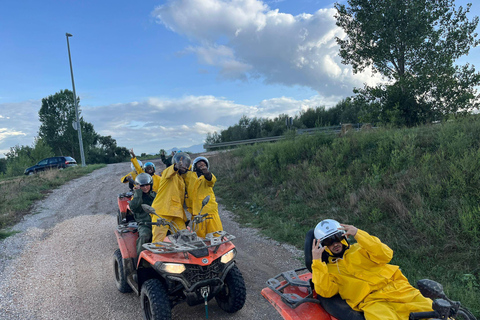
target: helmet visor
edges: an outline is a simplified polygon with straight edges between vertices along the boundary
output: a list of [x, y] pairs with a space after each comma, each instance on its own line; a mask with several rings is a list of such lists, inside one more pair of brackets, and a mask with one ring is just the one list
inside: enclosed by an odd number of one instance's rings
[[342, 234], [343, 233], [336, 233], [322, 240], [321, 245], [324, 246], [329, 246], [336, 242], [341, 242], [344, 238]]

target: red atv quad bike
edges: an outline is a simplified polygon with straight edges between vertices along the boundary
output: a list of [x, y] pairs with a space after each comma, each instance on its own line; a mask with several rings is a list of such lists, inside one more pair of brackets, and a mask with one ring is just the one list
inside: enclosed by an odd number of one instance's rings
[[[161, 242], [143, 244], [145, 249], [137, 259], [136, 255], [137, 223], [133, 221], [118, 225], [115, 231], [119, 247], [114, 253], [113, 260], [116, 286], [121, 293], [134, 292], [139, 295], [144, 319], [163, 320], [171, 319], [171, 310], [175, 305], [185, 302], [191, 306], [206, 303], [214, 298], [221, 309], [232, 314], [241, 309], [244, 305], [246, 297], [246, 290], [243, 277], [235, 263], [236, 250], [232, 240], [236, 238], [224, 231], [207, 234], [205, 238], [198, 237], [195, 231], [199, 224], [208, 219], [208, 213], [196, 215], [192, 220], [192, 230], [187, 229], [179, 230], [175, 224], [159, 217], [157, 221], [149, 224], [159, 226], [168, 226], [172, 233]], [[142, 205], [143, 209], [148, 213], [156, 215], [155, 210], [150, 206]], [[203, 206], [208, 202], [209, 196], [203, 202]]]
[[[319, 297], [311, 287], [310, 280], [312, 276], [306, 267], [281, 273], [267, 281], [267, 288], [264, 288], [261, 293], [276, 309], [285, 320], [342, 320], [365, 319], [361, 313], [354, 311], [338, 296], [331, 298], [325, 298]], [[434, 311], [428, 312], [416, 312], [410, 314], [409, 320], [428, 319], [448, 319], [477, 320], [472, 313], [457, 301], [452, 301], [445, 295], [442, 285], [432, 280], [426, 279], [417, 281], [417, 287], [424, 296], [433, 300], [433, 306]]]
[[[355, 311], [338, 295], [331, 298], [324, 298], [316, 294], [311, 283], [311, 268], [301, 268], [284, 272], [267, 281], [267, 287], [260, 292], [276, 309], [285, 320], [365, 320], [363, 313]], [[460, 302], [451, 300], [445, 295], [442, 285], [434, 281], [427, 279], [417, 281], [417, 287], [424, 296], [433, 300], [433, 311], [429, 312], [421, 312], [411, 313], [409, 320], [424, 319], [451, 319], [476, 320], [473, 314], [467, 309], [461, 306]], [[312, 261], [311, 250], [313, 238], [313, 229], [307, 233], [305, 244], [305, 261], [307, 266], [311, 266]]]

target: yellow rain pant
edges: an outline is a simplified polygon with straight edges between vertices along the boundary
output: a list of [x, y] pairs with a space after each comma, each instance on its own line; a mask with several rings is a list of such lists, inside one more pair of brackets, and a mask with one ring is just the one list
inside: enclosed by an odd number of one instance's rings
[[432, 301], [428, 298], [423, 297], [420, 292], [409, 284], [407, 280], [400, 271], [397, 271], [392, 280], [382, 288], [369, 294], [357, 307], [364, 313], [366, 320], [408, 320], [410, 312], [421, 312], [432, 311]]
[[[169, 229], [168, 226], [153, 226], [152, 229], [152, 243], [157, 242], [163, 241], [166, 236]], [[163, 218], [168, 221], [171, 221], [175, 223], [179, 228], [180, 229], [184, 229], [186, 228], [185, 221], [181, 218], [170, 216], [164, 216]], [[153, 216], [152, 219], [153, 222], [156, 222], [157, 218], [156, 216]]]

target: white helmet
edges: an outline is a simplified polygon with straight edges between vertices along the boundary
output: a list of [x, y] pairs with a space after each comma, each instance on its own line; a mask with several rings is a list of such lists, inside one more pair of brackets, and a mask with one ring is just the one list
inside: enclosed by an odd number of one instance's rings
[[[131, 163], [131, 167], [132, 171], [136, 171], [135, 167], [133, 163]], [[139, 162], [140, 167], [143, 167], [143, 163], [139, 160], [137, 158], [138, 164]]]
[[196, 157], [193, 161], [192, 165], [192, 169], [190, 170], [195, 171], [195, 167], [197, 163], [197, 162], [202, 161], [204, 161], [205, 162], [208, 169], [210, 169], [209, 162], [207, 158], [202, 156], [198, 157]]
[[331, 219], [325, 219], [318, 223], [314, 230], [314, 232], [315, 238], [321, 241], [330, 237], [337, 234], [341, 237], [346, 232], [343, 230], [339, 230], [337, 229], [341, 227], [340, 223], [335, 220]]

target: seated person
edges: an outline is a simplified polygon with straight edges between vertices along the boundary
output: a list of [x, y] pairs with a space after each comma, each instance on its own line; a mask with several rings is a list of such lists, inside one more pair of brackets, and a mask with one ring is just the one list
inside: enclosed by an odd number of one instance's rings
[[[398, 267], [389, 263], [393, 256], [393, 251], [377, 238], [351, 225], [341, 224], [334, 220], [326, 219], [317, 224], [314, 233], [315, 238], [312, 242], [312, 279], [315, 290], [320, 296], [327, 298], [339, 294], [354, 311], [362, 311], [366, 320], [403, 320], [408, 319], [411, 312], [421, 312], [432, 311], [432, 300], [424, 297], [418, 290], [411, 286]], [[345, 239], [349, 236], [353, 236], [358, 243], [350, 245]]]
[[[155, 198], [156, 194], [152, 189], [153, 181], [151, 176], [146, 173], [140, 173], [135, 180], [136, 184], [134, 187], [134, 195], [129, 205], [130, 209], [133, 213], [136, 222], [151, 222], [151, 215], [144, 211], [141, 205], [146, 204], [151, 206]], [[150, 243], [152, 238], [152, 226], [139, 223], [138, 228], [138, 234], [139, 236], [136, 242], [137, 258], [144, 249], [142, 244], [146, 243]]]
[[[363, 313], [354, 310], [341, 298], [339, 294], [337, 294], [332, 297], [327, 298], [317, 295], [317, 299], [320, 301], [320, 305], [331, 315], [340, 320], [365, 320]], [[312, 229], [307, 232], [305, 239], [304, 249], [305, 259], [306, 268], [312, 273], [312, 243], [314, 239], [314, 229]], [[313, 289], [313, 282], [310, 282], [311, 285]]]

